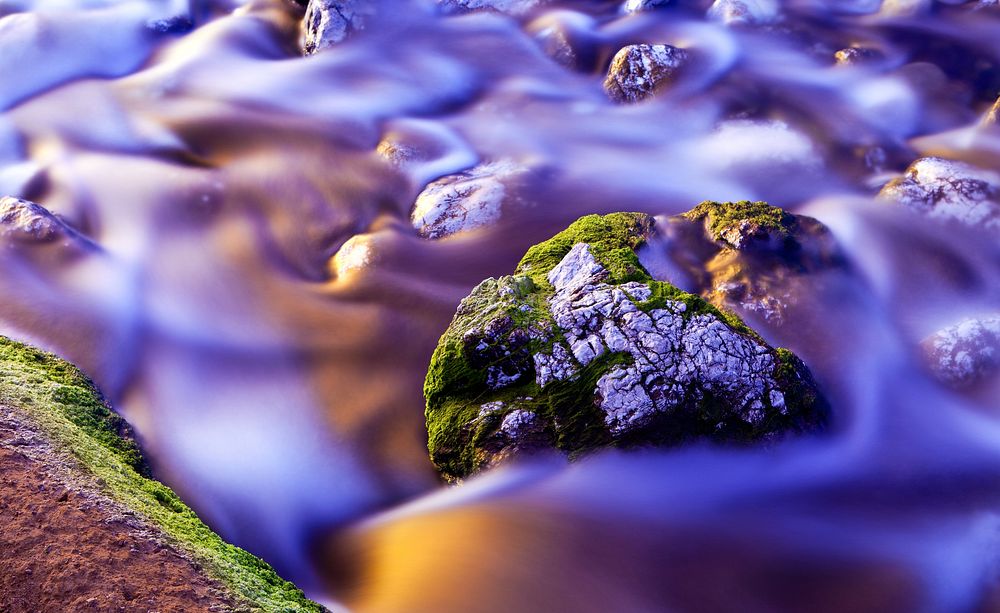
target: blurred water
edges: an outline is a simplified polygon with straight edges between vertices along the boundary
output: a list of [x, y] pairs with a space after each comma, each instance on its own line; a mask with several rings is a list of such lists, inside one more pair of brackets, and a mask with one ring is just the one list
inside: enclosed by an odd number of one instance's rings
[[[733, 28], [704, 20], [705, 2], [680, 2], [657, 12], [625, 17], [612, 2], [554, 2], [519, 21], [488, 13], [444, 18], [420, 2], [385, 2], [371, 27], [339, 46], [303, 59], [297, 49], [302, 9], [283, 1], [0, 0], [0, 192], [37, 201], [66, 219], [101, 248], [77, 249], [62, 243], [3, 249], [0, 278], [1, 330], [58, 351], [90, 372], [139, 432], [158, 473], [227, 538], [265, 557], [312, 594], [369, 610], [713, 610], [742, 601], [746, 610], [792, 610], [823, 601], [829, 610], [996, 610], [1000, 548], [1000, 403], [997, 386], [960, 394], [937, 386], [918, 363], [918, 342], [961, 317], [1000, 310], [1000, 254], [995, 237], [920, 220], [871, 196], [919, 154], [947, 155], [1000, 171], [1000, 132], [978, 126], [1000, 88], [1000, 19], [995, 11], [959, 7], [911, 17], [869, 14], [877, 2], [786, 2], [783, 21], [767, 29]], [[672, 215], [706, 199], [759, 199], [815, 216], [832, 228], [852, 262], [851, 271], [826, 280], [788, 326], [759, 331], [804, 357], [833, 403], [835, 430], [822, 439], [790, 442], [763, 454], [707, 449], [604, 455], [568, 467], [557, 461], [508, 469], [443, 493], [427, 457], [421, 385], [430, 354], [460, 300], [481, 278], [508, 273], [526, 249], [585, 213], [630, 210]], [[497, 225], [438, 241], [419, 239], [408, 221], [413, 199], [428, 180], [489, 160], [512, 160], [533, 169]], [[694, 64], [671, 90], [639, 106], [615, 106], [601, 90], [604, 68], [621, 45], [667, 42], [690, 50]], [[429, 159], [396, 169], [375, 152], [384, 136], [428, 144]], [[576, 47], [576, 71], [551, 60], [538, 38], [563, 31]], [[882, 55], [867, 65], [835, 66], [833, 53], [854, 43], [877, 47]], [[342, 244], [361, 234], [367, 265], [349, 270], [332, 261]], [[415, 503], [369, 518], [419, 495]]]

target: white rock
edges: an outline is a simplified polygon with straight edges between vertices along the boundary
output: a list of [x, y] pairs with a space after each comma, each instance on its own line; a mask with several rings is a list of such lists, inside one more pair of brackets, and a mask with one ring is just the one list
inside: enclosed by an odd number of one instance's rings
[[1000, 232], [1000, 175], [962, 162], [933, 157], [920, 158], [909, 167], [903, 176], [887, 184], [880, 192], [880, 197], [898, 202], [933, 219], [958, 222], [973, 227], [980, 227], [992, 232]]
[[438, 4], [445, 13], [481, 11], [489, 11], [516, 16], [521, 16], [544, 4], [546, 0], [438, 0]]
[[418, 195], [411, 217], [412, 224], [421, 236], [428, 238], [439, 238], [493, 224], [501, 218], [503, 204], [507, 196], [507, 182], [528, 170], [524, 167], [508, 159], [480, 165], [465, 172], [441, 178], [431, 183]]
[[375, 13], [374, 1], [370, 0], [310, 0], [304, 17], [300, 44], [304, 53], [308, 56], [342, 41], [353, 32], [364, 28], [367, 20]]
[[627, 0], [622, 7], [622, 11], [627, 14], [631, 14], [651, 10], [669, 4], [670, 0]]
[[737, 24], [759, 25], [772, 23], [778, 20], [780, 16], [780, 8], [777, 0], [715, 0], [708, 11], [708, 18], [732, 25]]
[[958, 388], [967, 387], [993, 375], [1000, 369], [1000, 314], [977, 318], [968, 318], [938, 332], [924, 341], [922, 345], [926, 362], [937, 379], [947, 385]]

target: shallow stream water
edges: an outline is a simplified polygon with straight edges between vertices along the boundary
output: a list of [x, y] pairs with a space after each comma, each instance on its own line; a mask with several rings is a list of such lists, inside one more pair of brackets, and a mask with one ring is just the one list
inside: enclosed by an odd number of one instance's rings
[[[473, 610], [495, 602], [498, 610], [706, 610], [736, 601], [748, 611], [789, 610], [820, 597], [833, 610], [985, 611], [1000, 608], [1000, 384], [954, 392], [935, 382], [920, 361], [919, 341], [964, 317], [1000, 312], [1000, 251], [995, 234], [936, 223], [874, 198], [878, 188], [920, 155], [941, 155], [1000, 171], [1000, 131], [979, 124], [1000, 91], [1000, 14], [947, 5], [917, 16], [867, 15], [865, 2], [786, 2], [783, 22], [764, 28], [735, 28], [706, 20], [704, 2], [681, 2], [645, 15], [623, 16], [614, 2], [554, 2], [519, 20], [489, 13], [447, 17], [418, 2], [382, 2], [378, 19], [346, 42], [306, 58], [298, 50], [302, 8], [283, 0], [0, 0], [0, 194], [31, 199], [60, 215], [91, 242], [81, 247], [60, 243], [0, 252], [0, 331], [56, 351], [84, 368], [137, 429], [159, 475], [228, 539], [260, 555], [319, 600], [377, 610]], [[632, 210], [670, 216], [707, 200], [761, 200], [816, 217], [831, 228], [851, 262], [782, 327], [752, 322], [769, 342], [791, 348], [807, 362], [834, 407], [831, 432], [757, 452], [710, 448], [602, 454], [571, 465], [553, 458], [503, 469], [452, 489], [441, 485], [427, 456], [421, 387], [431, 352], [459, 302], [482, 278], [509, 273], [526, 249], [586, 213]], [[415, 198], [428, 180], [490, 160], [510, 160], [533, 168], [499, 223], [438, 241], [418, 237], [408, 218]], [[696, 61], [670, 90], [640, 105], [616, 106], [601, 89], [605, 68], [620, 46], [638, 41], [687, 47]], [[435, 144], [429, 161], [400, 170], [375, 152], [386, 136]], [[566, 32], [579, 51], [575, 70], [548, 57], [544, 41], [554, 31]], [[852, 44], [876, 45], [884, 55], [868, 65], [834, 66], [833, 53]], [[333, 258], [345, 241], [360, 234], [367, 251], [358, 267], [339, 266]]]

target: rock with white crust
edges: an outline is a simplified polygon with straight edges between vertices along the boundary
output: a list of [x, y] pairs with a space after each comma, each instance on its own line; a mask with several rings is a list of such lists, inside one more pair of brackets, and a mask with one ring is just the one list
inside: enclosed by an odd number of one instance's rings
[[983, 317], [975, 317], [967, 318], [928, 337], [922, 344], [925, 362], [937, 380], [944, 384], [957, 389], [968, 388], [993, 376], [1000, 372], [1000, 314], [993, 314]]
[[903, 175], [884, 186], [879, 195], [883, 199], [897, 202], [914, 211], [933, 219], [959, 223], [993, 232], [1000, 232], [1000, 174], [982, 169], [967, 163], [935, 157], [927, 157], [916, 160]]

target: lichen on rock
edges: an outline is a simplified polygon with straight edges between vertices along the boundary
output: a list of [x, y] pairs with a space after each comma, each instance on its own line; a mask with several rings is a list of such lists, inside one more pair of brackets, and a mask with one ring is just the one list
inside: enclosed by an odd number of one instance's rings
[[583, 217], [560, 234], [528, 250], [512, 276], [484, 280], [462, 303], [434, 353], [425, 383], [426, 412], [431, 458], [447, 479], [463, 478], [513, 455], [554, 448], [572, 457], [606, 446], [672, 445], [703, 438], [727, 442], [752, 442], [819, 427], [825, 420], [826, 406], [805, 366], [789, 352], [771, 348], [739, 319], [666, 282], [653, 280], [635, 253], [656, 231], [653, 218], [639, 212]]
[[687, 59], [688, 53], [683, 49], [665, 44], [637, 44], [624, 47], [614, 56], [604, 83], [605, 90], [611, 99], [619, 103], [634, 103], [649, 98], [672, 82]]
[[904, 175], [886, 184], [879, 194], [879, 198], [897, 202], [916, 212], [938, 220], [958, 223], [972, 227], [979, 227], [991, 232], [1000, 232], [1000, 175], [974, 166], [964, 162], [935, 157], [926, 157], [917, 160], [905, 171]]

